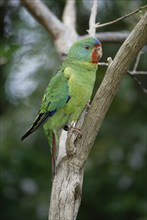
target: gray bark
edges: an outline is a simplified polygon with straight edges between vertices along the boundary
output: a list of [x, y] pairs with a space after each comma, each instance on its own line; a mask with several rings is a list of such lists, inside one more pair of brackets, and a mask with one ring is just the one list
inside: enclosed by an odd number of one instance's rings
[[65, 134], [61, 136], [60, 148], [59, 155], [60, 161], [58, 160], [57, 172], [55, 177], [53, 181], [51, 197], [50, 204], [49, 216], [49, 220], [72, 220], [76, 219], [78, 212], [81, 200], [84, 168], [84, 164], [87, 159], [95, 139], [98, 133], [105, 116], [119, 88], [122, 79], [125, 75], [131, 64], [141, 49], [147, 42], [147, 12], [141, 19], [121, 47], [112, 62], [109, 66], [102, 82], [94, 98], [90, 108], [82, 126], [81, 130], [82, 134], [82, 138], [76, 137], [75, 133], [69, 131], [68, 137], [67, 146], [65, 146]]

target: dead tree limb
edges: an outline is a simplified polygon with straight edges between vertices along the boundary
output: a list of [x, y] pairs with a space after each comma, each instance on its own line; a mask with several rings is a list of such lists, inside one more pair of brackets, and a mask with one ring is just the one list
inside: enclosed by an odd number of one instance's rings
[[[114, 59], [111, 63], [108, 68], [105, 76], [96, 94], [92, 103], [89, 111], [86, 117], [83, 125], [81, 129], [82, 137], [78, 138], [74, 141], [73, 145], [75, 145], [75, 151], [73, 155], [67, 156], [69, 155], [64, 156], [60, 161], [57, 168], [57, 173], [53, 181], [51, 197], [49, 215], [49, 220], [71, 220], [76, 219], [77, 214], [79, 209], [81, 198], [84, 168], [84, 164], [87, 159], [95, 139], [100, 129], [101, 125], [108, 110], [115, 96], [118, 91], [121, 81], [127, 72], [131, 64], [141, 49], [146, 43], [147, 27], [147, 12], [141, 19], [121, 47], [116, 55]], [[64, 148], [66, 146], [59, 146]]]
[[[84, 38], [88, 36], [87, 35], [79, 36], [77, 32], [76, 31], [76, 13], [75, 0], [67, 0], [66, 3], [63, 13], [62, 20], [64, 21], [60, 21], [51, 11], [41, 0], [21, 0], [22, 3], [25, 7], [33, 16], [47, 31], [52, 37], [54, 41], [56, 49], [60, 55], [65, 54], [66, 54], [73, 43], [80, 38]], [[130, 32], [123, 31], [119, 32], [101, 32], [95, 35], [102, 42], [110, 42], [121, 43], [128, 37], [129, 33]]]

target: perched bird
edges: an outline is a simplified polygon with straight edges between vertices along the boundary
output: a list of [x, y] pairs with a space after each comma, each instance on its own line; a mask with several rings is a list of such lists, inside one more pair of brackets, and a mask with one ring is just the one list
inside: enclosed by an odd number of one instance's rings
[[73, 122], [76, 122], [82, 111], [90, 99], [93, 89], [96, 76], [96, 72], [98, 67], [98, 63], [102, 55], [102, 46], [99, 40], [93, 37], [89, 37], [78, 41], [74, 43], [70, 49], [66, 59], [60, 67], [49, 83], [42, 100], [42, 103], [38, 115], [33, 124], [24, 135], [21, 139], [22, 140], [39, 128], [40, 126], [44, 124], [44, 129], [48, 139], [52, 152], [52, 159], [53, 173], [54, 171], [55, 161], [55, 157], [56, 145], [58, 145], [59, 135], [59, 131], [61, 128], [65, 128]]

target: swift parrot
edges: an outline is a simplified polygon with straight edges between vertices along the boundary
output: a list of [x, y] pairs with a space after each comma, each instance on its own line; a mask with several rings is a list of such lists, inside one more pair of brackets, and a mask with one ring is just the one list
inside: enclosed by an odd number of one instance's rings
[[68, 53], [66, 59], [57, 71], [56, 73], [50, 81], [46, 89], [44, 94], [39, 112], [33, 124], [26, 132], [22, 137], [21, 140], [25, 139], [28, 136], [36, 130], [42, 125], [44, 125], [44, 129], [48, 139], [52, 152], [52, 163], [53, 167], [55, 163], [55, 152], [56, 146], [58, 142], [59, 136], [59, 130], [69, 125], [73, 122], [76, 122], [82, 111], [90, 99], [93, 89], [95, 81], [97, 68], [98, 68], [98, 63], [102, 55], [102, 46], [99, 40], [93, 37], [89, 37], [78, 41], [73, 44]]

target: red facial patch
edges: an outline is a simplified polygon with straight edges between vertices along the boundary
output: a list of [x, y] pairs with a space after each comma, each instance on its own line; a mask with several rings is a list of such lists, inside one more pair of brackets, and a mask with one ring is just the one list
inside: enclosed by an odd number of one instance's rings
[[96, 48], [92, 53], [91, 57], [92, 59], [92, 63], [95, 63], [96, 65], [97, 61], [97, 55]]
[[91, 62], [95, 64], [97, 64], [99, 60], [99, 58], [98, 53], [96, 48], [102, 45], [100, 44], [96, 44], [95, 47], [96, 47], [92, 53], [91, 58], [92, 61]]

